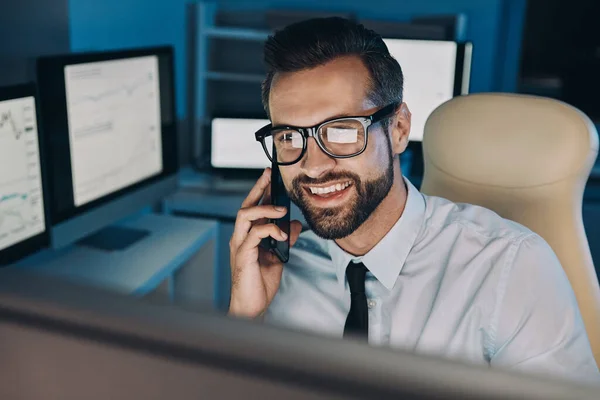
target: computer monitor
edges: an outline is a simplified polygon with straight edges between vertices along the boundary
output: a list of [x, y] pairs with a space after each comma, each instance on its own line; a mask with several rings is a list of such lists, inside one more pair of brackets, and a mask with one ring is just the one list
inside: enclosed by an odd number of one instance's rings
[[[404, 99], [412, 113], [410, 141], [422, 141], [425, 124], [426, 120], [435, 108], [457, 95], [468, 93], [468, 74], [470, 74], [470, 68], [465, 69], [465, 50], [468, 46], [452, 41], [402, 39], [384, 38], [385, 42], [391, 55], [398, 61], [402, 69], [404, 77]], [[470, 56], [466, 61], [470, 65]], [[463, 76], [466, 71], [467, 76]]]
[[199, 306], [193, 309], [141, 300], [44, 277], [6, 271], [0, 275], [0, 399], [156, 399], [173, 398], [178, 400], [203, 398], [228, 399], [264, 398], [269, 399], [504, 399], [569, 399], [599, 399], [599, 389], [572, 382], [464, 364], [457, 361], [427, 356], [345, 340], [316, 336], [216, 314]]
[[51, 221], [53, 226], [51, 235], [53, 248], [63, 247], [98, 231], [96, 239], [122, 237], [122, 247], [142, 237], [148, 232], [99, 230], [145, 207], [154, 204], [177, 188], [177, 141], [174, 87], [174, 56], [171, 46], [140, 49], [67, 54], [40, 58], [37, 63], [37, 75], [40, 98], [41, 117], [45, 127], [51, 187]]
[[270, 163], [261, 146], [255, 139], [255, 132], [271, 122], [267, 119], [235, 118], [213, 118], [211, 122], [210, 147], [210, 160], [212, 168], [221, 169], [257, 169], [262, 170], [270, 165]]
[[48, 246], [49, 242], [45, 196], [46, 191], [43, 151], [40, 141], [37, 113], [36, 88], [31, 84], [27, 84], [0, 88], [0, 265], [7, 265]]

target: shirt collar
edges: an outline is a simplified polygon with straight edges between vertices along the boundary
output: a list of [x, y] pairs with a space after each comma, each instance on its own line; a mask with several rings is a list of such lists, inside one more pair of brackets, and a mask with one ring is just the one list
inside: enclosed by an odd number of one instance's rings
[[345, 286], [345, 272], [347, 265], [351, 262], [363, 262], [373, 276], [389, 290], [393, 288], [421, 228], [425, 212], [425, 201], [423, 196], [409, 180], [404, 178], [408, 193], [405, 207], [401, 216], [389, 232], [365, 255], [356, 257], [344, 251], [332, 240], [328, 240], [328, 248], [336, 273], [338, 281], [341, 286]]

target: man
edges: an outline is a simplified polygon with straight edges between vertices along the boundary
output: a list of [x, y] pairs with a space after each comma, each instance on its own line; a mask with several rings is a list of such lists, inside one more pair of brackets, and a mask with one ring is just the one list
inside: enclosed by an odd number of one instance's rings
[[274, 142], [277, 162], [290, 198], [301, 210], [311, 230], [301, 234], [300, 222], [292, 222], [290, 239], [293, 246], [289, 262], [284, 266], [258, 246], [262, 238], [287, 239], [284, 233], [266, 219], [282, 217], [287, 212], [269, 205], [270, 169], [266, 170], [242, 205], [230, 243], [232, 275], [230, 315], [253, 318], [339, 337], [353, 335], [370, 343], [459, 358], [472, 362], [598, 380], [598, 372], [572, 290], [554, 253], [540, 236], [481, 207], [455, 204], [443, 199], [424, 196], [402, 174], [398, 157], [406, 149], [412, 116], [402, 98], [403, 76], [398, 62], [390, 56], [380, 36], [358, 24], [339, 18], [314, 19], [292, 25], [270, 37], [265, 46], [265, 57], [269, 70], [263, 86], [263, 104], [273, 124], [260, 130], [269, 157]]

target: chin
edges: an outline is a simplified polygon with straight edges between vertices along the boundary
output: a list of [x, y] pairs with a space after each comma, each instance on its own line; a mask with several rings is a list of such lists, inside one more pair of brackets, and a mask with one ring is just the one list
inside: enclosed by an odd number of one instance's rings
[[350, 235], [361, 225], [359, 213], [355, 208], [355, 204], [347, 204], [347, 205], [329, 208], [310, 207], [306, 208], [299, 206], [303, 214], [310, 229], [318, 236], [324, 239], [330, 240], [341, 239]]

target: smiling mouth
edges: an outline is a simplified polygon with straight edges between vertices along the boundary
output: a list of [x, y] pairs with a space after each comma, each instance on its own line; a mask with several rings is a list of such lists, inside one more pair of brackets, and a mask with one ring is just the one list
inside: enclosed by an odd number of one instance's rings
[[340, 195], [346, 191], [348, 187], [352, 186], [352, 181], [347, 181], [325, 186], [310, 186], [304, 187], [308, 192], [314, 196], [324, 198], [328, 198], [334, 196]]

